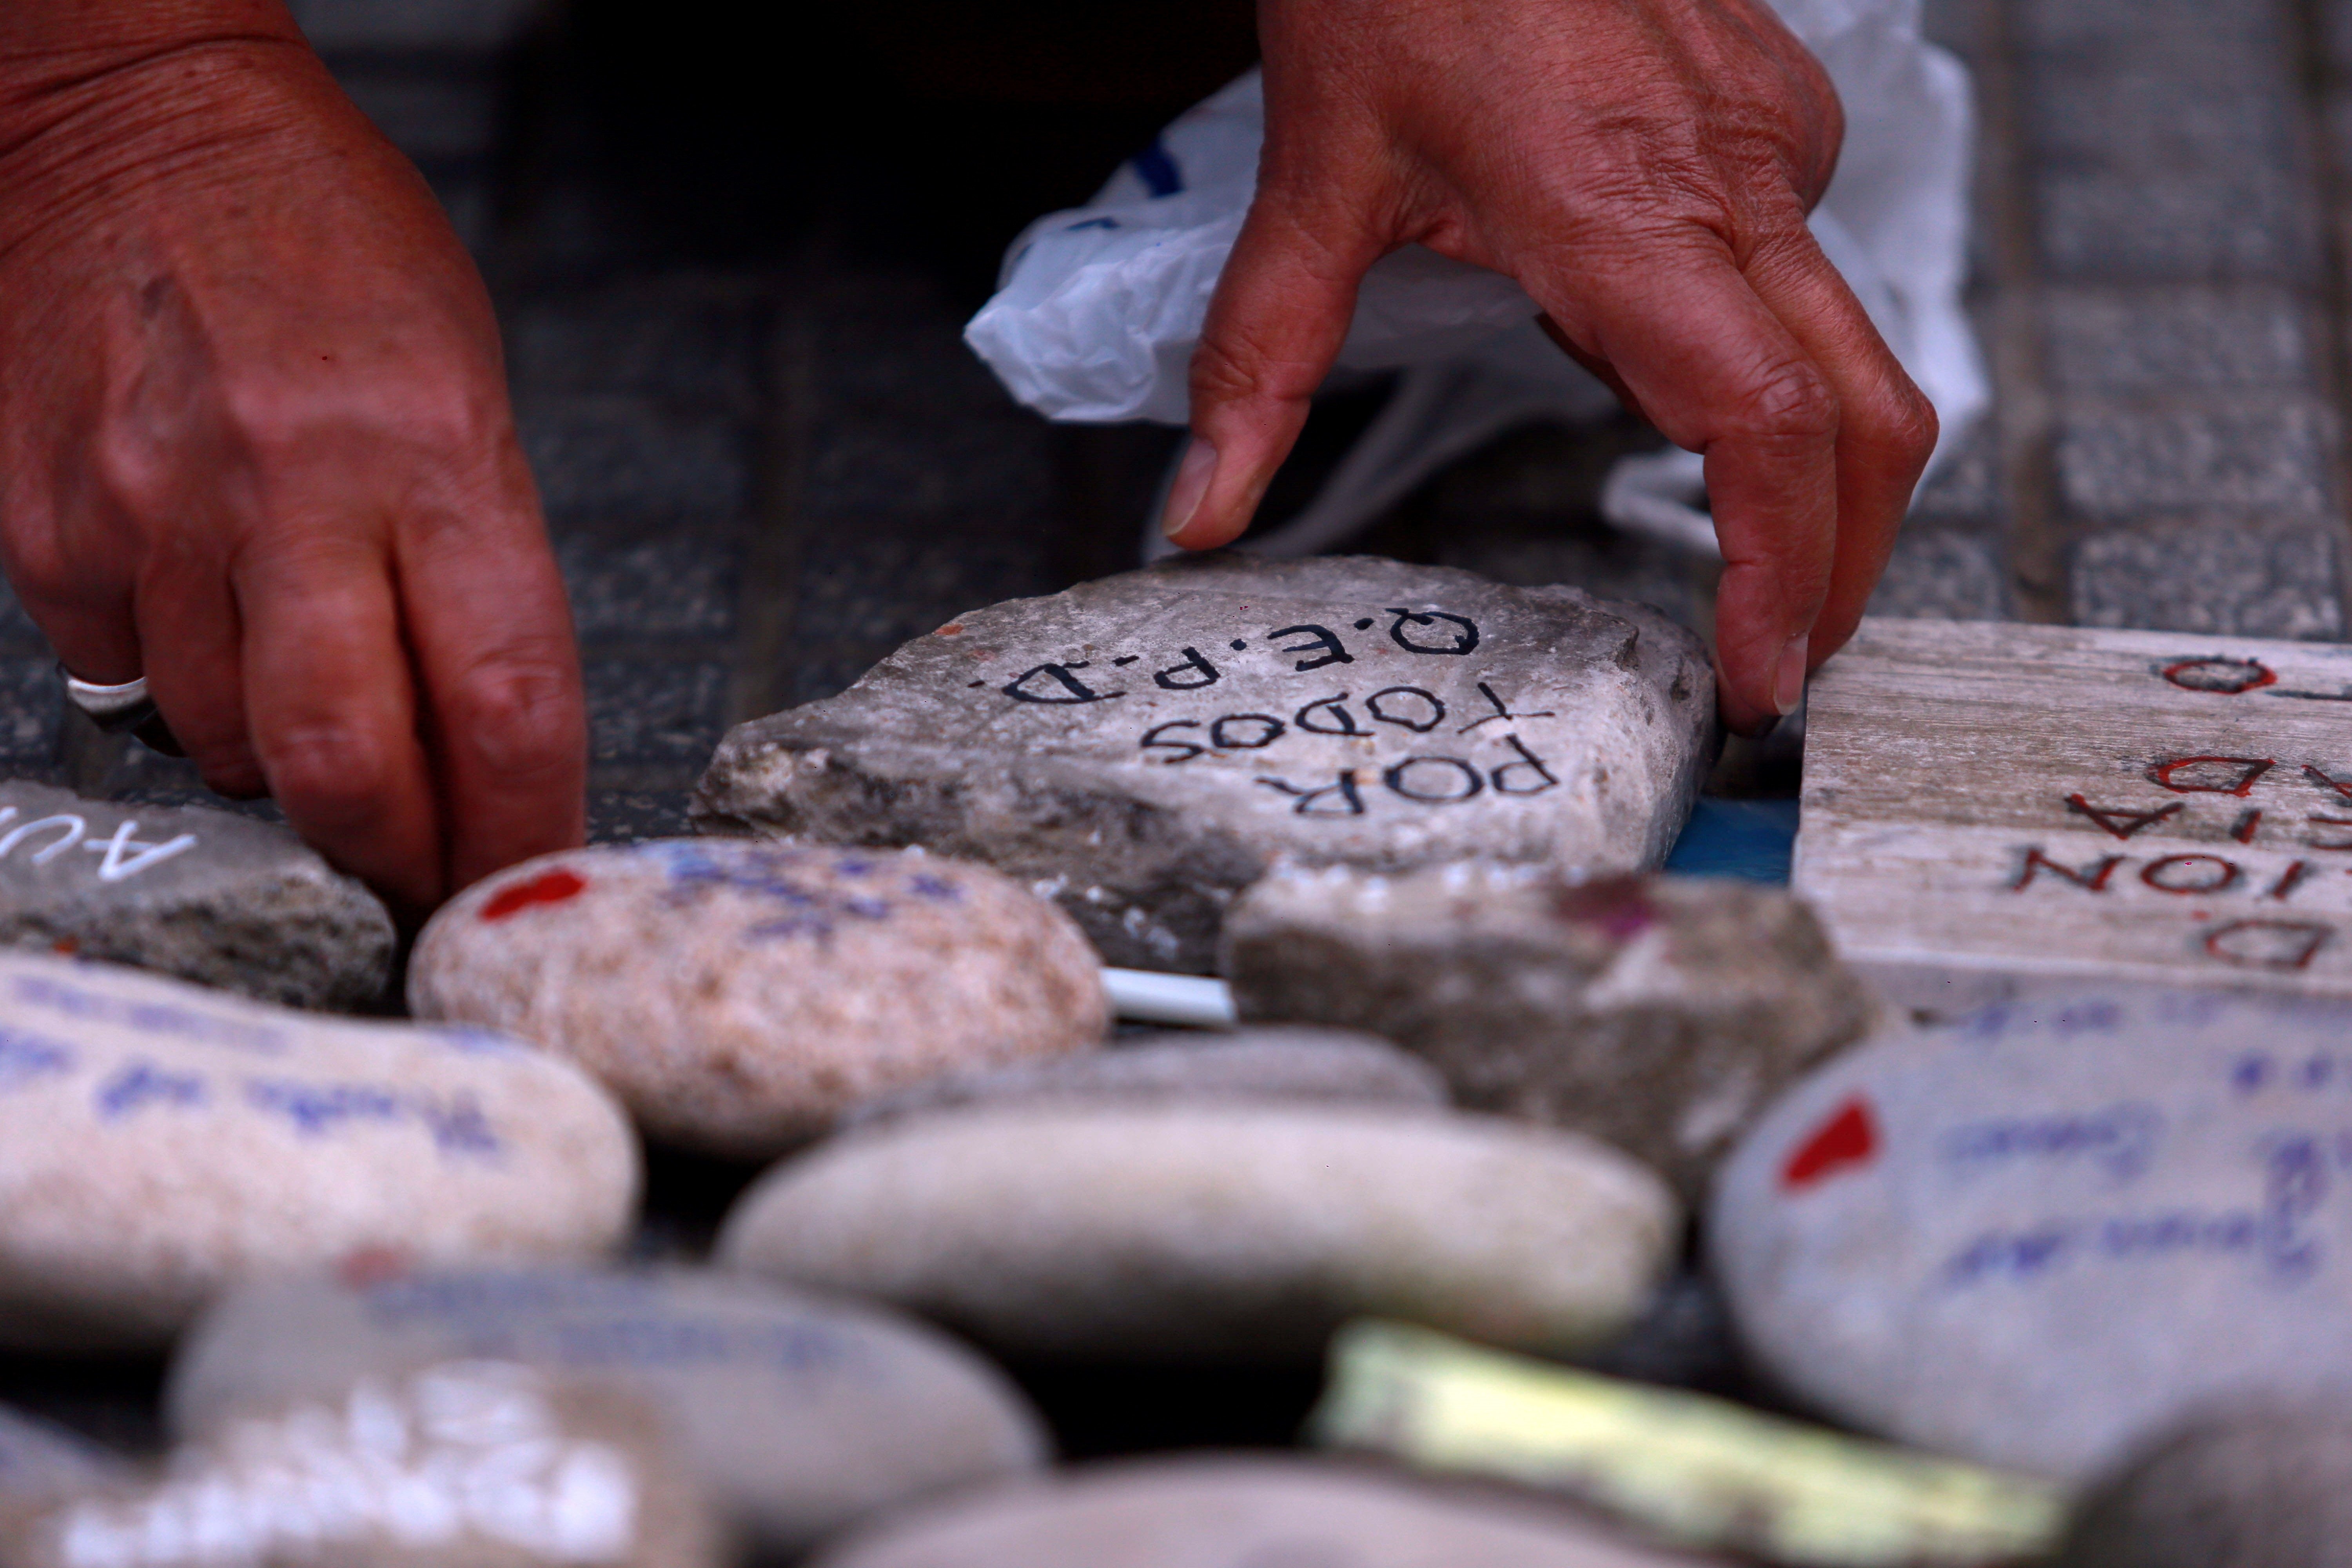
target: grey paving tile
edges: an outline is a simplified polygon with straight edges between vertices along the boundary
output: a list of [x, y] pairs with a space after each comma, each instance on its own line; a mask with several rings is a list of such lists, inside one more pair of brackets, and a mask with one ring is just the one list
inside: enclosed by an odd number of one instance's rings
[[577, 634], [583, 640], [682, 637], [720, 638], [731, 634], [736, 625], [736, 596], [740, 574], [740, 551], [730, 542], [693, 534], [617, 542], [576, 533], [558, 540], [555, 552], [568, 588]]
[[2046, 63], [2028, 72], [2025, 119], [2038, 172], [2048, 173], [2106, 172], [2167, 178], [2200, 175], [2228, 178], [2251, 167], [2300, 173], [2304, 164], [2297, 100], [2283, 59], [2271, 91], [2252, 90], [2246, 81], [2185, 79], [2178, 73], [2089, 74], [2070, 64]]
[[691, 792], [681, 790], [666, 792], [592, 790], [588, 797], [588, 839], [593, 843], [624, 842], [647, 838], [683, 837], [690, 833], [687, 814]]
[[2053, 384], [2063, 390], [2116, 395], [2158, 395], [2202, 390], [2315, 391], [2321, 358], [2319, 325], [2311, 308], [2285, 289], [2170, 288], [2138, 289], [2059, 289], [2047, 291], [2042, 301], [2047, 366]]
[[1988, 522], [2000, 517], [2005, 506], [1996, 431], [1990, 412], [1959, 437], [1958, 445], [1935, 467], [1916, 493], [1909, 510], [1913, 517]]
[[2076, 413], [2062, 421], [2053, 453], [2061, 495], [2069, 510], [2084, 518], [2127, 520], [2147, 512], [2221, 509], [2316, 515], [2327, 510], [2337, 422], [2332, 411], [2314, 403], [2294, 402], [2267, 406], [2246, 406], [2231, 412], [2116, 410]]
[[722, 416], [675, 414], [644, 399], [617, 396], [583, 396], [527, 401], [517, 410], [523, 440], [551, 519], [628, 517], [674, 520], [708, 525], [732, 523], [750, 502], [753, 473], [749, 435], [740, 422]]
[[345, 92], [384, 136], [410, 158], [419, 162], [481, 160], [491, 156], [499, 134], [502, 85], [494, 62], [485, 58], [426, 58], [336, 53], [325, 61]]
[[2013, 613], [1998, 539], [1986, 531], [1933, 526], [1913, 521], [1902, 531], [1885, 573], [1869, 601], [1868, 614], [1881, 616], [1967, 620], [2010, 619]]
[[794, 624], [795, 700], [807, 701], [841, 690], [902, 643], [934, 629], [964, 611], [1013, 598], [1049, 592], [1057, 585], [1045, 562], [1044, 542], [1030, 536], [961, 541], [902, 534], [844, 533], [812, 541], [803, 563]]
[[1703, 628], [1710, 608], [1713, 568], [1665, 545], [1618, 533], [1599, 525], [1577, 526], [1564, 521], [1553, 533], [1533, 536], [1521, 530], [1491, 531], [1479, 528], [1475, 519], [1449, 520], [1438, 555], [1438, 563], [1470, 570], [1493, 580], [1517, 586], [1571, 585], [1601, 596], [1649, 604], [1687, 627]]
[[2251, 166], [2225, 174], [2134, 178], [2110, 174], [2053, 174], [2040, 181], [2035, 198], [2042, 260], [2055, 280], [2101, 283], [2245, 281], [2310, 285], [2318, 279], [2320, 264], [2317, 210], [2311, 194], [2300, 182], [2279, 171]]
[[760, 408], [772, 304], [761, 290], [730, 280], [687, 274], [529, 302], [512, 312], [506, 325], [509, 376], [520, 395], [529, 398], [585, 395], [621, 395], [751, 416]]
[[683, 764], [698, 768], [708, 761], [727, 724], [728, 667], [713, 662], [662, 663], [592, 658], [583, 661], [591, 723], [591, 764]]
[[58, 732], [63, 697], [50, 660], [40, 656], [0, 657], [0, 777], [54, 777], [58, 757]]
[[4, 577], [0, 579], [0, 655], [14, 654], [45, 656], [48, 651], [47, 642]]
[[2069, 58], [2088, 71], [2154, 70], [2189, 79], [2217, 80], [2247, 71], [2273, 72], [2291, 49], [2293, 24], [2277, 0], [2025, 0], [2015, 8], [2013, 25], [2018, 44], [2032, 55]]
[[2072, 617], [2080, 625], [2255, 637], [2334, 640], [2343, 637], [2344, 622], [2336, 574], [2340, 525], [2330, 522], [2264, 527], [2240, 521], [2215, 520], [2098, 532], [2080, 541], [2074, 552], [2070, 585]]
[[314, 47], [330, 52], [365, 49], [487, 53], [514, 42], [545, 7], [536, 0], [291, 0], [289, 9]]
[[817, 528], [853, 518], [929, 519], [968, 531], [1041, 528], [1053, 514], [1055, 492], [1051, 431], [1043, 420], [1017, 414], [929, 420], [844, 414], [819, 421], [799, 505], [800, 513]]

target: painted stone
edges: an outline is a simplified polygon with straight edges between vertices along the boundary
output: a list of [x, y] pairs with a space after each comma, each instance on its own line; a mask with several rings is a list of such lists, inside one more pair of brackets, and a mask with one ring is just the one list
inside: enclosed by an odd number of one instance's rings
[[2101, 1469], [2142, 1438], [2208, 1400], [2352, 1374], [2352, 1058], [2341, 1004], [2195, 991], [2084, 991], [1985, 1007], [1945, 1027], [1876, 1040], [1825, 1066], [1774, 1106], [1724, 1168], [1707, 1228], [1715, 1263], [1744, 1343], [1765, 1368], [1806, 1399], [1853, 1426], [1942, 1451], [2074, 1481]]
[[636, 1144], [617, 1106], [576, 1068], [489, 1031], [326, 1019], [112, 966], [0, 953], [0, 1347], [28, 1348], [160, 1346], [218, 1291], [252, 1276], [360, 1258], [457, 1260], [591, 1258], [619, 1242], [634, 1215], [638, 1179]]
[[2167, 1433], [2088, 1490], [2056, 1562], [2058, 1568], [2346, 1568], [2352, 1563], [2352, 1387], [2340, 1384], [2323, 1392], [2232, 1402], [2207, 1410]]
[[668, 1456], [661, 1421], [642, 1399], [609, 1385], [580, 1384], [520, 1365], [479, 1361], [440, 1363], [396, 1379], [363, 1379], [341, 1391], [234, 1421], [212, 1443], [179, 1449], [158, 1473], [100, 1495], [76, 1499], [18, 1528], [5, 1549], [9, 1568], [210, 1568], [264, 1562], [278, 1568], [512, 1568], [593, 1563], [611, 1568], [720, 1568], [725, 1541], [707, 1502]]
[[1355, 557], [1276, 563], [1224, 555], [1179, 561], [976, 611], [903, 647], [844, 694], [738, 727], [702, 781], [694, 810], [704, 825], [871, 845], [914, 843], [989, 862], [1059, 899], [1113, 965], [1208, 972], [1224, 905], [1279, 858], [1391, 869], [1476, 855], [1621, 871], [1658, 865], [1687, 815], [1706, 764], [1714, 720], [1714, 678], [1699, 640], [1648, 607], [1596, 600], [1570, 587], [1508, 588], [1459, 571]]
[[723, 1228], [718, 1252], [728, 1265], [789, 1282], [880, 1299], [934, 1319], [1011, 1357], [1274, 1363], [1313, 1358], [1338, 1322], [1365, 1312], [1420, 1322], [1495, 1342], [1566, 1352], [1597, 1345], [1638, 1315], [1680, 1237], [1680, 1211], [1663, 1184], [1624, 1155], [1574, 1134], [1426, 1109], [1195, 1104], [976, 1108], [912, 1118], [823, 1145], [770, 1173], [740, 1200]]
[[126, 1467], [121, 1461], [76, 1434], [0, 1405], [0, 1508], [73, 1495], [103, 1486], [119, 1477]]
[[1097, 961], [1076, 927], [1050, 904], [986, 868], [924, 855], [714, 838], [600, 846], [541, 858], [484, 880], [443, 907], [419, 939], [408, 974], [415, 1014], [507, 1028], [580, 1062], [615, 1091], [652, 1137], [742, 1159], [768, 1157], [824, 1131], [850, 1103], [941, 1072], [1086, 1050], [1098, 1042], [1109, 1022]]
[[2352, 689], [2352, 648], [2323, 644], [2010, 624], [1865, 621], [1852, 644], [1817, 675], [1810, 688], [1801, 822], [1794, 859], [1793, 889], [1813, 904], [1843, 956], [1896, 1001], [1951, 1014], [2040, 986], [2126, 981], [2352, 996], [2352, 759], [2344, 721]]
[[1438, 1564], [1501, 1568], [1673, 1568], [1702, 1561], [1614, 1536], [1563, 1510], [1501, 1494], [1456, 1491], [1360, 1466], [1288, 1457], [1218, 1457], [1133, 1460], [1081, 1468], [1047, 1480], [994, 1489], [926, 1510], [848, 1538], [818, 1555], [810, 1568], [1433, 1568]]
[[429, 1270], [347, 1280], [316, 1275], [262, 1285], [230, 1295], [197, 1322], [177, 1350], [165, 1396], [172, 1429], [185, 1441], [205, 1439], [242, 1415], [300, 1397], [320, 1396], [363, 1375], [394, 1375], [460, 1356], [530, 1364], [577, 1382], [612, 1383], [646, 1396], [668, 1422], [682, 1457], [715, 1501], [763, 1549], [794, 1554], [822, 1534], [874, 1511], [934, 1491], [1035, 1469], [1049, 1453], [1041, 1423], [1009, 1381], [973, 1353], [929, 1327], [868, 1304], [819, 1299], [749, 1278], [685, 1270], [636, 1274], [555, 1269]]
[[1145, 1103], [1175, 1100], [1305, 1101], [1444, 1107], [1450, 1103], [1444, 1080], [1429, 1064], [1381, 1038], [1350, 1030], [1276, 1026], [1213, 1034], [1171, 1031], [1122, 1038], [1104, 1051], [976, 1073], [950, 1074], [855, 1106], [841, 1124], [845, 1129], [876, 1125], [911, 1115], [970, 1105], [1118, 1102]]
[[1734, 1140], [1783, 1086], [1868, 1028], [1874, 1007], [1864, 988], [1838, 961], [1808, 909], [1782, 891], [1733, 879], [1622, 877], [1580, 881], [1549, 868], [1464, 862], [1390, 878], [1339, 868], [1276, 871], [1243, 895], [1226, 921], [1221, 961], [1244, 1018], [1297, 1020], [1362, 1028], [1395, 1040], [1438, 1066], [1461, 1103], [1591, 1132], [1650, 1163], [1695, 1199]]
[[394, 943], [393, 924], [383, 906], [355, 879], [341, 875], [287, 829], [224, 811], [103, 802], [22, 780], [0, 782], [0, 945], [128, 963], [293, 1006], [352, 1010], [377, 1001], [387, 984]]

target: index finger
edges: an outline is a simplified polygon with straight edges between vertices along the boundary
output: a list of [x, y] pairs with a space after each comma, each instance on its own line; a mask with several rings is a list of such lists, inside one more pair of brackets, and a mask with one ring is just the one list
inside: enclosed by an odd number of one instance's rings
[[519, 453], [509, 453], [482, 487], [488, 494], [405, 520], [396, 544], [403, 596], [445, 800], [449, 879], [453, 891], [523, 858], [578, 846], [584, 838], [588, 722], [567, 597]]

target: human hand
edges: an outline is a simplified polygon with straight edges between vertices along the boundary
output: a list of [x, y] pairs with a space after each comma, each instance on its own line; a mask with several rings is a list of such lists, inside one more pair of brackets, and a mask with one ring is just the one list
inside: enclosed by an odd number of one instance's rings
[[26, 606], [76, 676], [108, 683], [143, 674], [161, 712], [212, 787], [226, 795], [271, 794], [303, 837], [414, 913], [515, 859], [577, 844], [583, 836], [586, 724], [567, 605], [508, 407], [495, 321], [478, 277], [421, 179], [336, 89], [277, 0], [10, 0], [0, 11], [0, 562]]
[[1192, 444], [1171, 489], [1166, 521], [1176, 543], [1207, 549], [1239, 536], [1291, 445], [1347, 332], [1360, 277], [1382, 255], [1409, 243], [1514, 277], [1542, 309], [1552, 336], [1676, 444], [1705, 454], [1710, 504], [1726, 563], [1716, 606], [1722, 711], [1732, 728], [1752, 731], [1797, 706], [1805, 673], [1843, 644], [1860, 617], [1936, 438], [1936, 418], [1804, 226], [1833, 171], [1843, 124], [1833, 89], [1819, 65], [1759, 0], [1260, 0], [1267, 124], [1257, 195], [1214, 296], [1192, 374]]

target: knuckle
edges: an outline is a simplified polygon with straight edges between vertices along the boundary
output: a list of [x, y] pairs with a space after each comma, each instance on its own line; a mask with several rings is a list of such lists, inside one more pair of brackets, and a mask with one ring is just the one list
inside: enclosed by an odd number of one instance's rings
[[440, 703], [446, 734], [469, 749], [487, 770], [500, 777], [530, 780], [560, 775], [585, 766], [586, 724], [576, 665], [566, 651], [550, 644], [533, 643], [505, 649], [483, 658], [457, 679]]
[[393, 747], [383, 738], [353, 724], [335, 719], [295, 723], [257, 738], [258, 762], [273, 795], [290, 817], [300, 823], [331, 830], [363, 827], [377, 817], [394, 789], [396, 770]]
[[1832, 388], [1817, 368], [1802, 359], [1789, 358], [1769, 366], [1741, 395], [1732, 413], [1731, 427], [1739, 434], [1769, 439], [1811, 443], [1834, 439], [1839, 431], [1841, 410]]

